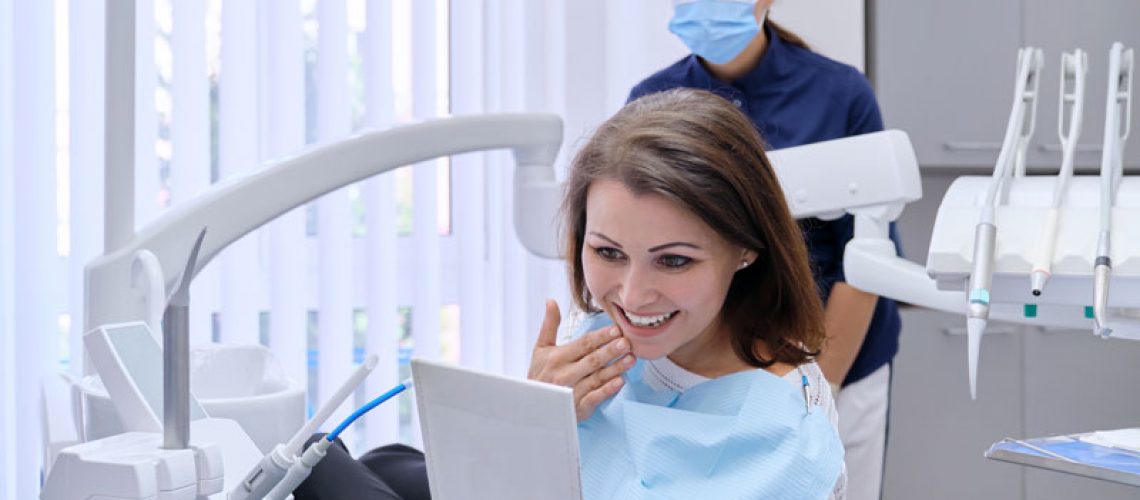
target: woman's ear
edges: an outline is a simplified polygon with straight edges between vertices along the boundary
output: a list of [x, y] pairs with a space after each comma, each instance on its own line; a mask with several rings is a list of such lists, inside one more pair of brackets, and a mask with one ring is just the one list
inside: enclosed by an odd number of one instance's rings
[[746, 268], [754, 262], [758, 256], [758, 252], [751, 250], [745, 249], [741, 249], [741, 255], [740, 262], [738, 266], [738, 270], [742, 270]]

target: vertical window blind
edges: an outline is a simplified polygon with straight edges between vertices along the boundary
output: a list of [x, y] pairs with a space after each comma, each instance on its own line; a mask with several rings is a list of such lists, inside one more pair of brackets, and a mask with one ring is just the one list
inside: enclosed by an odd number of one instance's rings
[[[138, 0], [135, 6], [134, 104], [134, 219], [136, 230], [216, 184], [255, 172], [304, 149], [337, 142], [363, 129], [384, 129], [422, 120], [477, 113], [541, 111], [559, 113], [567, 123], [559, 176], [581, 138], [623, 103], [632, 84], [684, 53], [664, 28], [672, 7], [666, 2], [479, 0]], [[513, 161], [507, 151], [469, 153], [410, 165], [336, 191], [276, 219], [226, 248], [199, 273], [192, 286], [191, 341], [267, 345], [289, 377], [307, 384], [310, 405], [319, 405], [369, 352], [381, 361], [356, 399], [362, 403], [406, 378], [410, 356], [442, 359], [485, 370], [523, 376], [548, 296], [569, 307], [563, 263], [531, 257], [517, 241], [511, 222]], [[83, 376], [83, 266], [104, 252], [105, 50], [107, 3], [82, 0], [0, 0], [0, 443], [0, 500], [37, 497], [42, 463], [40, 388], [44, 378]], [[410, 397], [376, 409], [348, 439], [359, 447], [419, 439]]]

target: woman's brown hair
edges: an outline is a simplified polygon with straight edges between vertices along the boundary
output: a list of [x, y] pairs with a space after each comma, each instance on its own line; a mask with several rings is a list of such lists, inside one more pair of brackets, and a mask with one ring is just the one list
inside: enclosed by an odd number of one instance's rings
[[811, 50], [808, 44], [798, 35], [770, 19], [766, 19], [765, 22], [782, 41], [788, 44], [796, 46], [804, 49]]
[[[580, 309], [599, 313], [585, 284], [582, 256], [586, 224], [586, 200], [591, 183], [602, 179], [619, 181], [637, 195], [660, 195], [695, 214], [731, 244], [758, 252], [755, 262], [734, 274], [720, 317], [732, 333], [734, 350], [748, 364], [762, 368], [777, 362], [800, 364], [817, 355], [824, 338], [822, 307], [810, 268], [802, 233], [789, 212], [781, 188], [763, 150], [762, 140], [751, 121], [724, 99], [704, 90], [677, 89], [642, 97], [630, 103], [601, 125], [577, 154], [571, 165], [563, 207], [567, 233], [566, 246], [572, 292]], [[770, 357], [761, 356], [757, 342], [762, 342]]]

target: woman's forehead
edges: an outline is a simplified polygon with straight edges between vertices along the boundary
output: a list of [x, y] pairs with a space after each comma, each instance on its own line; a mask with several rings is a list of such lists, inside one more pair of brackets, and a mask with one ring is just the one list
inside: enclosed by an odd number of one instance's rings
[[621, 182], [612, 180], [600, 180], [591, 184], [587, 194], [586, 211], [586, 233], [599, 233], [621, 244], [650, 247], [666, 242], [685, 241], [696, 244], [707, 249], [724, 244], [723, 239], [706, 223], [690, 211], [676, 202], [658, 194], [635, 194]]

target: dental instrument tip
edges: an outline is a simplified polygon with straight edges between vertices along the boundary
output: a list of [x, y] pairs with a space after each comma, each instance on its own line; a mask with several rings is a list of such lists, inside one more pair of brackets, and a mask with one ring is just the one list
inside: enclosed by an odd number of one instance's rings
[[1031, 275], [1031, 292], [1033, 296], [1040, 296], [1050, 276], [1049, 273], [1041, 270], [1035, 270]]
[[971, 399], [976, 401], [977, 374], [977, 370], [980, 353], [980, 344], [981, 338], [985, 331], [987, 324], [987, 320], [983, 318], [967, 318], [968, 361], [969, 377]]
[[1111, 260], [1105, 256], [1099, 256], [1096, 262], [1097, 264], [1094, 269], [1094, 303], [1093, 305], [1094, 333], [1103, 338], [1106, 338], [1112, 334], [1112, 329], [1108, 327], [1108, 306], [1109, 284], [1111, 269]]

